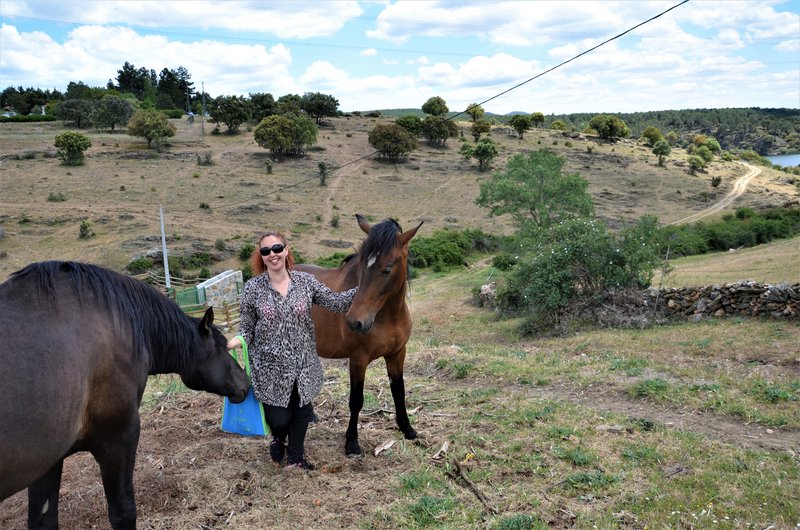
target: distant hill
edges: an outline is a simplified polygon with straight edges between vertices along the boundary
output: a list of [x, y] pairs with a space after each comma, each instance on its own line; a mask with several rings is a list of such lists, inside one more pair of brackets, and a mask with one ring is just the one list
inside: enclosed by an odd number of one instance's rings
[[[544, 127], [557, 120], [563, 122], [569, 130], [582, 131], [587, 128], [591, 118], [599, 114], [608, 114], [619, 117], [631, 128], [631, 137], [638, 138], [647, 126], [656, 126], [664, 135], [673, 130], [686, 142], [695, 134], [704, 134], [716, 138], [724, 150], [740, 149], [752, 150], [763, 156], [768, 155], [800, 152], [800, 109], [780, 108], [774, 109], [752, 108], [732, 109], [697, 109], [669, 110], [629, 113], [579, 113], [546, 115]], [[380, 115], [393, 117], [411, 114], [424, 117], [424, 113], [419, 109], [379, 109]], [[505, 122], [512, 116], [526, 112], [515, 111], [501, 115], [486, 112], [485, 118], [499, 122]], [[468, 116], [461, 114], [458, 119], [469, 120]], [[458, 112], [449, 112], [448, 117], [457, 116]]]

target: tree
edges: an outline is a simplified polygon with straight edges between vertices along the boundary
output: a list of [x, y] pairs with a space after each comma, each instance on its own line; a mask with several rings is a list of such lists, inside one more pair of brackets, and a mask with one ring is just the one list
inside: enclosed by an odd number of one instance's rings
[[470, 116], [473, 122], [477, 122], [481, 120], [485, 114], [485, 110], [479, 104], [475, 103], [471, 103], [467, 108], [465, 112]]
[[530, 116], [523, 114], [515, 114], [509, 121], [509, 125], [517, 132], [519, 139], [523, 139], [524, 132], [531, 128], [531, 120]]
[[428, 115], [422, 122], [422, 132], [428, 141], [429, 145], [434, 146], [443, 147], [449, 137], [458, 135], [458, 129], [455, 123], [441, 116]]
[[600, 138], [605, 139], [612, 140], [616, 138], [625, 138], [629, 136], [630, 130], [623, 120], [615, 116], [605, 115], [596, 115], [589, 122], [589, 126], [597, 132]]
[[303, 153], [305, 145], [310, 145], [316, 142], [318, 130], [313, 120], [303, 115], [273, 115], [263, 119], [254, 130], [254, 138], [257, 144], [263, 148], [268, 149], [276, 156], [294, 155]]
[[251, 105], [250, 100], [242, 96], [220, 96], [213, 101], [209, 113], [212, 120], [217, 123], [224, 123], [228, 128], [228, 133], [234, 133], [240, 125], [250, 119], [251, 113]]
[[264, 118], [254, 130], [254, 138], [257, 144], [263, 148], [270, 150], [273, 154], [280, 157], [288, 153], [292, 148], [293, 123], [286, 115], [273, 115]]
[[302, 100], [301, 96], [294, 94], [286, 94], [286, 95], [279, 97], [277, 101], [277, 113], [282, 115], [295, 114], [299, 114], [301, 111], [301, 104]]
[[704, 160], [700, 156], [692, 155], [688, 157], [687, 161], [690, 167], [690, 173], [695, 174], [697, 170], [702, 170], [706, 164]]
[[544, 122], [545, 118], [544, 114], [540, 112], [533, 112], [530, 116], [532, 125], [537, 128]]
[[369, 132], [368, 139], [370, 145], [378, 152], [379, 158], [394, 162], [398, 161], [404, 158], [412, 151], [417, 148], [417, 139], [407, 129], [395, 123], [396, 124], [378, 124]]
[[496, 173], [488, 181], [481, 183], [479, 195], [475, 204], [489, 208], [492, 215], [512, 214], [519, 227], [524, 228], [528, 226], [547, 227], [557, 220], [570, 217], [583, 217], [593, 215], [594, 208], [591, 196], [587, 193], [588, 181], [576, 173], [568, 174], [563, 172], [565, 159], [547, 150], [538, 150], [525, 155], [515, 155], [508, 161], [506, 173]]
[[116, 125], [126, 125], [134, 111], [134, 107], [130, 100], [117, 96], [106, 96], [95, 104], [91, 117], [94, 124], [97, 128], [102, 128], [106, 127], [110, 128], [112, 132], [115, 130]]
[[642, 133], [641, 137], [646, 140], [646, 144], [654, 147], [657, 142], [664, 139], [662, 133], [657, 127], [653, 126], [648, 126]]
[[78, 128], [87, 127], [91, 125], [91, 117], [93, 106], [91, 101], [83, 99], [68, 99], [59, 103], [55, 113], [57, 118], [65, 122], [70, 121], [75, 123]]
[[498, 156], [499, 152], [496, 142], [491, 137], [483, 137], [474, 145], [470, 144], [466, 141], [464, 141], [459, 151], [462, 156], [467, 159], [474, 158], [479, 161], [479, 171], [485, 171], [489, 166], [492, 160]]
[[485, 133], [489, 133], [491, 130], [491, 126], [489, 122], [481, 119], [473, 123], [471, 127], [471, 133], [473, 137], [475, 142], [478, 142], [481, 134]]
[[438, 96], [430, 97], [422, 107], [422, 111], [426, 114], [433, 116], [442, 116], [446, 114], [449, 110], [444, 99]]
[[658, 155], [658, 165], [663, 167], [665, 158], [671, 153], [671, 148], [669, 144], [666, 140], [662, 139], [656, 142], [652, 150], [653, 154]]
[[567, 130], [567, 126], [566, 125], [563, 121], [559, 120], [554, 120], [550, 125], [550, 129], [563, 131]]
[[163, 138], [171, 137], [176, 134], [176, 129], [175, 125], [169, 122], [165, 114], [157, 111], [140, 110], [135, 112], [128, 122], [128, 135], [145, 138], [148, 144], [149, 149], [154, 139], [158, 146]]
[[90, 139], [82, 133], [71, 131], [67, 131], [55, 137], [55, 146], [57, 149], [57, 155], [64, 165], [81, 165], [84, 161], [84, 152], [92, 145]]
[[316, 124], [319, 125], [323, 117], [328, 116], [336, 116], [338, 113], [339, 101], [331, 95], [324, 94], [316, 92], [317, 93], [306, 93], [301, 97], [300, 108], [315, 120]]
[[399, 125], [405, 129], [416, 138], [421, 134], [422, 130], [422, 120], [418, 116], [414, 115], [405, 115], [399, 117], [395, 120], [395, 124]]
[[266, 117], [275, 114], [277, 111], [277, 105], [272, 94], [268, 93], [251, 93], [249, 95], [252, 109], [251, 119], [259, 123]]
[[703, 159], [704, 163], [707, 164], [714, 160], [714, 155], [710, 149], [706, 145], [702, 145], [694, 150], [693, 154], [698, 156]]

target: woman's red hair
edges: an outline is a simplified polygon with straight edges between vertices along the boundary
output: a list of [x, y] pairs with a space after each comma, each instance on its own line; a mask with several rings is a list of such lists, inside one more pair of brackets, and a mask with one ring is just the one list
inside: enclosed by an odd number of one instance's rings
[[[270, 236], [277, 237], [285, 246], [287, 245], [286, 238], [279, 232], [270, 231], [262, 234], [257, 240], [257, 245], [250, 258], [251, 268], [253, 276], [261, 275], [266, 269], [260, 251], [261, 243], [263, 239]], [[291, 248], [287, 247], [286, 266], [287, 270], [293, 269], [295, 261]]]

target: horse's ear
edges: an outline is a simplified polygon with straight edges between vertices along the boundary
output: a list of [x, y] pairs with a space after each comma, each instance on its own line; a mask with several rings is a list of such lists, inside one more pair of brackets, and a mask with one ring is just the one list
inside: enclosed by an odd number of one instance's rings
[[368, 234], [371, 228], [371, 226], [365, 218], [359, 214], [356, 214], [356, 216], [358, 224], [362, 231]]
[[200, 332], [203, 333], [209, 333], [214, 320], [213, 307], [209, 307], [206, 311], [199, 324]]
[[404, 245], [408, 243], [415, 235], [417, 231], [422, 225], [425, 222], [423, 221], [416, 227], [405, 232], [404, 232], [398, 236], [399, 241]]

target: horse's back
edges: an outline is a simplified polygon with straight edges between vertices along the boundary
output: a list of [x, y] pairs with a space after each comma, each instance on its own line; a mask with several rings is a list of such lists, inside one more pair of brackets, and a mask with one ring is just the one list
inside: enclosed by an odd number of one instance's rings
[[100, 368], [109, 365], [110, 359], [102, 359], [102, 351], [113, 347], [113, 328], [107, 319], [90, 311], [82, 305], [71, 290], [57, 287], [54, 293], [49, 294], [35, 282], [27, 279], [10, 280], [0, 285], [0, 369], [0, 454], [0, 500], [25, 487], [71, 451], [82, 436], [88, 420], [90, 389], [99, 380]]

